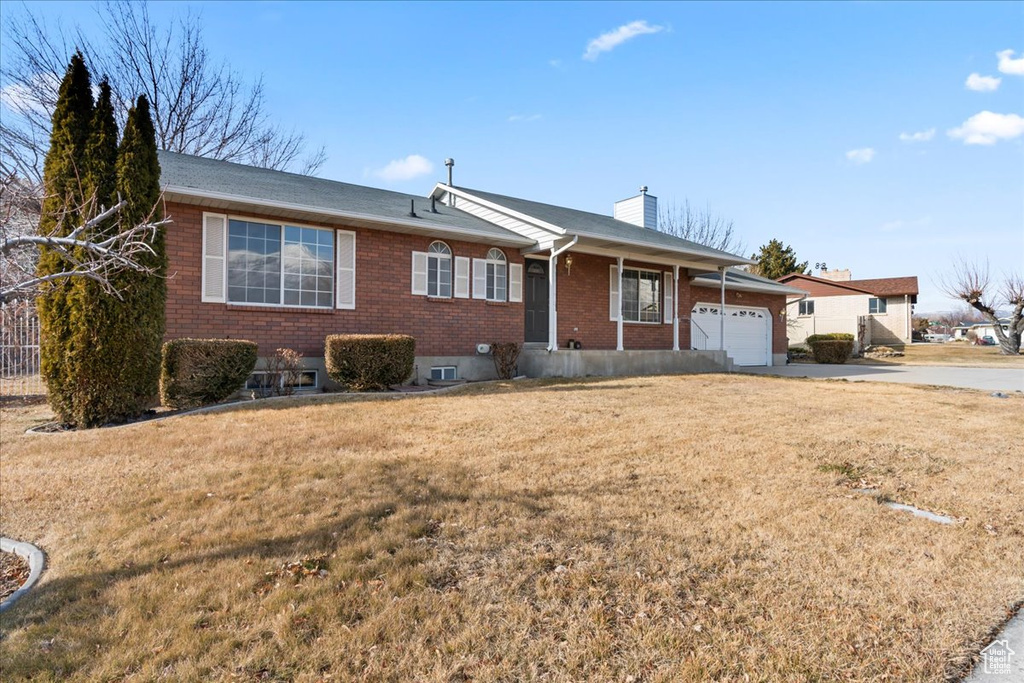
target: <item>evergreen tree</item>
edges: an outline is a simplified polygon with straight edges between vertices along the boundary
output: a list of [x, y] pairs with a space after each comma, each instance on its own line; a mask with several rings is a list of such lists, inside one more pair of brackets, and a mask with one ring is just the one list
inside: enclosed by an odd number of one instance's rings
[[755, 273], [769, 279], [776, 279], [794, 273], [807, 274], [808, 262], [799, 263], [792, 247], [783, 244], [780, 240], [772, 239], [769, 243], [760, 247], [759, 253], [752, 254], [750, 258], [758, 263], [750, 269]]
[[[124, 336], [116, 342], [125, 345], [123, 363], [120, 369], [120, 384], [125, 394], [123, 404], [128, 410], [122, 417], [132, 417], [140, 414], [151, 405], [158, 393], [162, 342], [165, 328], [166, 273], [167, 265], [164, 228], [159, 228], [151, 243], [154, 254], [141, 256], [139, 260], [153, 272], [126, 271], [116, 276], [118, 288], [124, 295], [124, 312], [118, 323], [124, 326]], [[160, 181], [155, 131], [147, 98], [141, 95], [128, 115], [117, 157], [117, 193], [126, 204], [121, 214], [123, 224], [135, 225], [162, 219]]]
[[[44, 198], [39, 234], [67, 235], [79, 221], [85, 200], [82, 176], [94, 109], [90, 76], [81, 53], [77, 52], [71, 59], [61, 85], [53, 116], [50, 144], [44, 163]], [[69, 374], [66, 367], [66, 347], [70, 334], [70, 323], [67, 311], [71, 284], [63, 279], [44, 285], [38, 301], [38, 308], [41, 330], [41, 373], [47, 385], [50, 403], [59, 419], [66, 421], [70, 414]], [[38, 275], [43, 277], [64, 271], [67, 266], [65, 259], [52, 250], [42, 249], [37, 268]]]

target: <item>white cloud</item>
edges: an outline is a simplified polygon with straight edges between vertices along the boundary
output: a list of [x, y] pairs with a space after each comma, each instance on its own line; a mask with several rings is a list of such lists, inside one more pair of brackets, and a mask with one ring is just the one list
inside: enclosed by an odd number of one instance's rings
[[998, 67], [999, 71], [1006, 74], [1019, 75], [1024, 75], [1024, 53], [1021, 57], [1014, 59], [1015, 50], [1008, 49], [999, 52], [995, 55], [999, 58]]
[[540, 120], [544, 117], [538, 113], [539, 114], [525, 115], [519, 114], [508, 116], [508, 122], [514, 123], [523, 122], [531, 122]]
[[390, 161], [384, 168], [373, 171], [374, 175], [388, 182], [403, 181], [409, 180], [432, 172], [434, 168], [433, 163], [421, 155], [413, 154], [402, 159]]
[[869, 163], [876, 156], [876, 151], [872, 148], [864, 148], [860, 149], [856, 149], [846, 152], [846, 158], [854, 163], [859, 165]]
[[[37, 98], [40, 93], [51, 103], [56, 102], [61, 80], [51, 74], [42, 73], [32, 76], [30, 84], [13, 83], [0, 89], [0, 103], [11, 111], [21, 113], [33, 112], [39, 114], [49, 114], [47, 106]], [[98, 86], [93, 86], [94, 95], [98, 94]]]
[[959, 127], [946, 131], [949, 137], [955, 139], [961, 139], [967, 144], [991, 145], [1002, 139], [1012, 139], [1024, 135], [1024, 118], [1016, 114], [1003, 114], [995, 113], [985, 110], [971, 117]]
[[931, 216], [926, 216], [915, 220], [907, 220], [899, 219], [884, 223], [880, 226], [880, 230], [884, 232], [889, 232], [906, 229], [921, 227], [928, 227], [931, 223]]
[[641, 35], [658, 33], [666, 29], [662, 25], [650, 25], [646, 20], [638, 20], [621, 26], [611, 31], [602, 34], [589, 42], [582, 58], [591, 61], [595, 61], [601, 53], [610, 51], [627, 41]]
[[911, 133], [900, 132], [899, 139], [904, 142], [923, 142], [930, 141], [934, 136], [936, 132], [935, 127], [927, 130]]
[[970, 74], [965, 83], [965, 87], [970, 90], [980, 92], [989, 92], [997, 90], [1002, 80], [1000, 77], [986, 76], [982, 76], [977, 73]]

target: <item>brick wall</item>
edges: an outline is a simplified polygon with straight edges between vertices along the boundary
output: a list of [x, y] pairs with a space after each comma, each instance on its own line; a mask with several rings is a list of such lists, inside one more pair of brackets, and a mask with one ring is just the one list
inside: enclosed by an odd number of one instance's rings
[[[322, 356], [325, 335], [337, 333], [400, 333], [415, 336], [418, 355], [473, 355], [478, 342], [523, 341], [523, 305], [519, 303], [492, 303], [475, 299], [433, 299], [411, 295], [411, 251], [425, 251], [433, 238], [304, 221], [306, 225], [342, 228], [356, 232], [356, 310], [327, 310], [250, 306], [201, 302], [202, 207], [169, 202], [167, 212], [174, 221], [167, 231], [169, 266], [166, 339], [193, 337], [250, 339], [259, 343], [261, 355], [272, 353], [276, 347], [289, 347], [309, 356]], [[484, 258], [491, 245], [445, 240], [456, 256]], [[523, 263], [516, 249], [503, 248], [509, 262]], [[245, 217], [273, 223], [281, 220], [247, 211]]]

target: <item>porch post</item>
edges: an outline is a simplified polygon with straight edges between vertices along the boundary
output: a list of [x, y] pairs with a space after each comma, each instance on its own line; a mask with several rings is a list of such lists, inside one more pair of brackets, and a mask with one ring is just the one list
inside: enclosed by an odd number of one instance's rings
[[679, 289], [678, 285], [679, 279], [679, 265], [673, 265], [673, 285], [674, 291], [672, 300], [674, 309], [671, 313], [673, 317], [673, 351], [679, 351], [679, 319], [678, 312], [680, 303], [679, 300]]
[[618, 300], [617, 333], [617, 346], [616, 350], [620, 351], [624, 350], [623, 339], [623, 317], [622, 313], [623, 307], [623, 291], [622, 287], [624, 258], [620, 256], [617, 260], [618, 292]]
[[724, 336], [725, 314], [725, 290], [726, 268], [727, 267], [723, 266], [719, 268], [721, 282], [720, 301], [720, 350], [724, 351]]
[[558, 258], [553, 247], [549, 261], [548, 275], [549, 279], [549, 338], [548, 347], [549, 351], [557, 350], [558, 346], [557, 325], [557, 300], [556, 287], [557, 279], [556, 274]]

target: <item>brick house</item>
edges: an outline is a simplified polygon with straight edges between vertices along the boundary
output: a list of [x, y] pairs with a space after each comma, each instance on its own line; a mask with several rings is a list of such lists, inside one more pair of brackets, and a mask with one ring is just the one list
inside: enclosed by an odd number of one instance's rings
[[919, 290], [917, 276], [852, 280], [850, 270], [821, 271], [820, 277], [801, 274], [792, 274], [779, 278], [779, 282], [803, 289], [808, 294], [798, 299], [792, 299], [788, 305], [787, 317], [790, 322], [790, 342], [801, 343], [810, 335], [836, 332], [854, 334], [858, 349], [871, 345], [902, 345], [911, 343], [913, 310]]
[[173, 222], [166, 233], [169, 259], [166, 338], [245, 338], [259, 343], [261, 357], [285, 346], [306, 355], [309, 387], [323, 385], [323, 338], [332, 333], [404, 333], [416, 337], [416, 379], [476, 379], [494, 376], [487, 343], [511, 341], [525, 343], [519, 369], [530, 376], [632, 374], [728, 369], [732, 363], [769, 365], [785, 360], [785, 298], [801, 290], [729, 269], [749, 260], [655, 231], [656, 199], [646, 193], [615, 204], [616, 218], [442, 184], [423, 197], [162, 151], [160, 157], [166, 214]]

